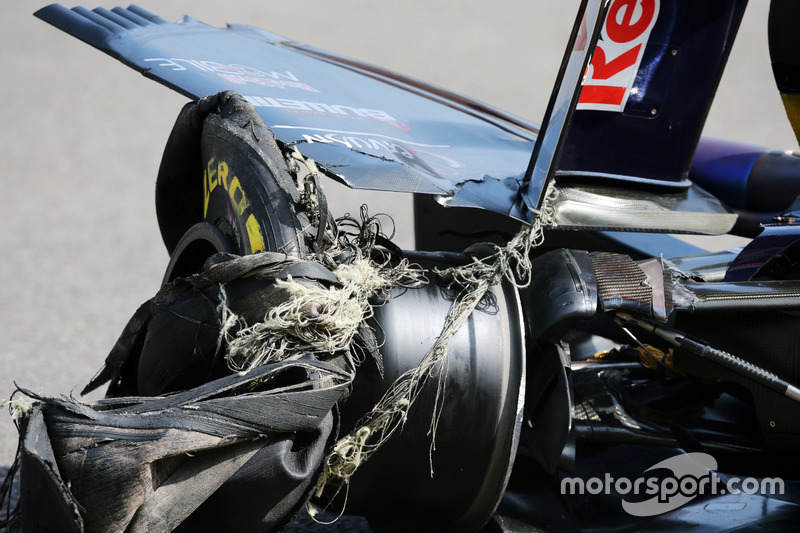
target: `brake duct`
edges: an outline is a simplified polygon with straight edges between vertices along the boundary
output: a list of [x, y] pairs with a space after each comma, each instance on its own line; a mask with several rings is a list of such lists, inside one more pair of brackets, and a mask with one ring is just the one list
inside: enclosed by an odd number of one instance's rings
[[604, 252], [558, 249], [544, 254], [533, 261], [533, 276], [531, 285], [525, 292], [523, 299], [530, 335], [534, 339], [575, 319], [589, 319], [599, 312], [613, 312], [622, 311], [651, 318], [662, 323], [667, 322], [675, 312], [692, 313], [731, 311], [782, 311], [800, 309], [800, 280], [771, 280], [732, 282], [719, 281], [711, 282], [698, 280], [692, 271], [678, 268], [675, 263], [659, 258], [635, 261], [628, 255]]

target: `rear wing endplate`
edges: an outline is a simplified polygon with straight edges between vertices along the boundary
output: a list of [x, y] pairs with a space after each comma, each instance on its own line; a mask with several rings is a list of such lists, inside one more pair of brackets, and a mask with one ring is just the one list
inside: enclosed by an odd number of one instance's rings
[[583, 0], [522, 187], [522, 198], [528, 209], [538, 212], [549, 194], [548, 205], [555, 209], [556, 224], [562, 227], [710, 233], [727, 232], [736, 220], [715, 199], [692, 185], [687, 176], [711, 103], [746, 6], [746, 0], [711, 0], [700, 2], [677, 0]]

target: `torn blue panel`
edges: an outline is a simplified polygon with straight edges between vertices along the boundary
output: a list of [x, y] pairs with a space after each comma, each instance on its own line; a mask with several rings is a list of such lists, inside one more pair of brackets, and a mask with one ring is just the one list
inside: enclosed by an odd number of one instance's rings
[[[490, 107], [392, 73], [293, 42], [266, 31], [239, 25], [216, 29], [188, 17], [172, 24], [135, 6], [107, 10], [67, 9], [55, 3], [37, 12], [36, 16], [105, 52], [151, 78], [193, 99], [224, 90], [235, 90], [252, 103], [264, 121], [282, 143], [295, 146], [330, 175], [355, 188], [457, 196], [463, 183], [480, 184], [486, 177], [514, 184], [526, 171], [538, 127]], [[493, 195], [494, 186], [468, 198], [467, 203], [505, 214], [514, 212], [519, 191], [502, 186], [498, 198]]]
[[468, 207], [481, 208], [496, 212], [511, 205], [513, 209], [505, 213], [519, 220], [526, 220], [528, 211], [520, 200], [518, 192], [521, 186], [521, 180], [516, 178], [509, 178], [501, 180], [486, 176], [482, 181], [469, 181], [459, 184], [458, 190], [453, 192], [449, 195], [440, 196], [438, 200], [444, 205], [451, 207]]

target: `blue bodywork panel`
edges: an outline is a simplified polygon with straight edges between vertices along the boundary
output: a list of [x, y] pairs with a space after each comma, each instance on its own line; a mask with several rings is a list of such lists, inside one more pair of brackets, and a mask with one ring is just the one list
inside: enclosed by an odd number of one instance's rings
[[[539, 128], [519, 118], [447, 91], [247, 26], [212, 27], [187, 17], [173, 24], [138, 7], [104, 9], [66, 8], [55, 3], [38, 11], [35, 15], [161, 83], [193, 99], [225, 90], [237, 91], [251, 103], [281, 144], [296, 147], [332, 177], [354, 188], [435, 195], [444, 205], [485, 209], [528, 222], [541, 206], [546, 191], [554, 179], [561, 192], [554, 206], [556, 227], [658, 232], [725, 233], [736, 219], [711, 196], [689, 189], [688, 171], [713, 94], [744, 9], [745, 0], [721, 0], [700, 4], [670, 0], [644, 0], [637, 20], [631, 2], [583, 1], [538, 143]], [[682, 216], [662, 216], [671, 210]], [[582, 191], [578, 202], [573, 191]]]
[[[442, 90], [300, 44], [263, 30], [241, 25], [229, 25], [225, 28], [212, 27], [188, 17], [172, 24], [138, 7], [88, 10], [80, 7], [69, 10], [55, 3], [37, 12], [36, 16], [116, 58], [149, 77], [193, 99], [224, 90], [234, 90], [250, 101], [281, 143], [298, 146], [302, 154], [315, 160], [329, 175], [355, 188], [441, 195], [446, 200], [457, 196], [459, 205], [482, 207], [523, 219], [528, 215], [515, 207], [521, 180], [530, 158], [538, 128], [518, 118]], [[466, 184], [482, 183], [479, 194]]]

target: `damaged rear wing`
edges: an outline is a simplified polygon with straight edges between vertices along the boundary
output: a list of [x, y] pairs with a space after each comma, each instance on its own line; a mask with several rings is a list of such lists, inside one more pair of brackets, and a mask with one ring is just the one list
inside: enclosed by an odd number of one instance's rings
[[188, 17], [173, 24], [136, 6], [108, 9], [65, 8], [55, 3], [40, 10], [35, 15], [193, 100], [228, 89], [244, 95], [283, 146], [294, 146], [328, 175], [354, 188], [432, 195], [444, 206], [482, 208], [530, 223], [546, 200], [551, 224], [561, 228], [725, 234], [737, 220], [717, 199], [691, 183], [687, 174], [715, 91], [745, 8], [746, 0], [583, 0], [541, 129], [518, 118], [439, 89], [248, 26], [211, 27]]
[[34, 13], [37, 17], [115, 58], [144, 75], [194, 100], [227, 90], [238, 92], [251, 104], [282, 146], [295, 147], [307, 158], [313, 159], [325, 174], [351, 187], [439, 196], [441, 202], [488, 209], [523, 220], [528, 214], [517, 212], [520, 182], [531, 155], [538, 126], [483, 104], [373, 66], [321, 50], [254, 27], [236, 24], [216, 28], [189, 17], [171, 23], [135, 5], [105, 9], [67, 8], [54, 3]]

